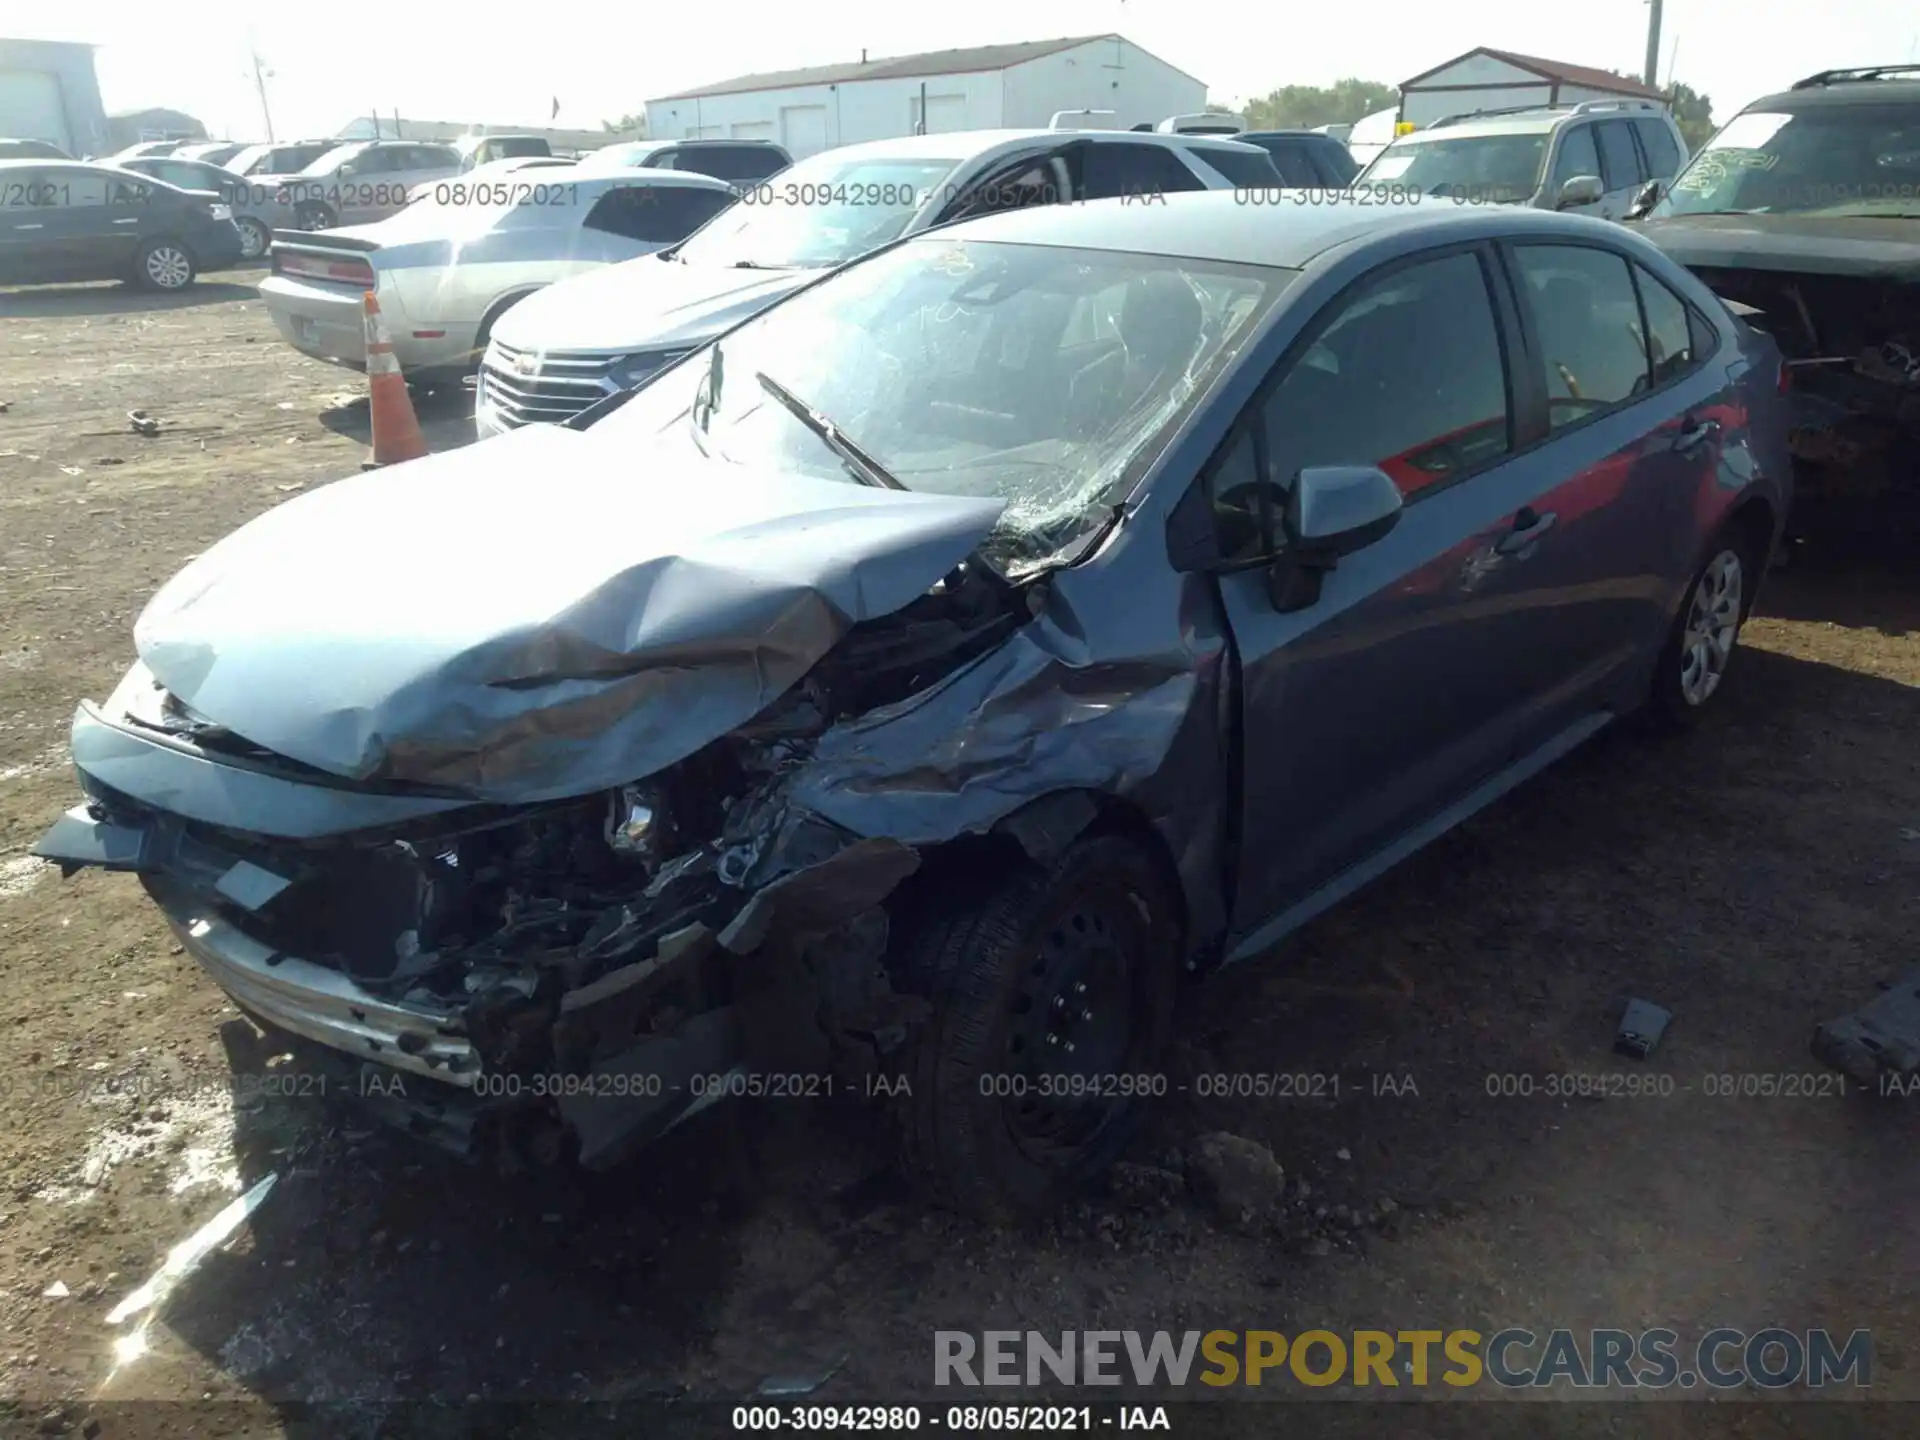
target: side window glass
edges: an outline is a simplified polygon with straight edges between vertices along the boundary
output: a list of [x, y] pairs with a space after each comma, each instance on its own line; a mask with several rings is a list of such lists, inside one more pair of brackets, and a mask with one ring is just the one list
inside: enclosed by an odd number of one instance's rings
[[1319, 180], [1305, 146], [1299, 143], [1280, 142], [1271, 146], [1269, 152], [1285, 186], [1291, 188], [1318, 188]]
[[1647, 161], [1653, 172], [1651, 178], [1672, 179], [1682, 162], [1678, 145], [1666, 123], [1658, 118], [1641, 118], [1631, 122], [1641, 141]]
[[113, 181], [110, 187], [102, 180], [97, 193], [90, 184], [86, 192], [90, 198], [81, 200], [81, 187], [75, 186], [73, 198], [75, 204], [98, 204], [125, 205], [144, 204], [150, 200], [153, 192], [150, 186], [131, 181]]
[[1271, 516], [1263, 515], [1262, 506], [1272, 504], [1271, 492], [1264, 492], [1258, 481], [1256, 454], [1250, 431], [1244, 428], [1208, 477], [1207, 486], [1219, 556], [1226, 561], [1253, 561], [1271, 553], [1272, 547], [1265, 537], [1279, 541], [1280, 529]]
[[1536, 325], [1553, 430], [1567, 429], [1645, 392], [1649, 386], [1647, 347], [1641, 330], [1640, 313], [1626, 259], [1616, 254], [1582, 245], [1518, 246], [1515, 251]]
[[1480, 263], [1473, 254], [1457, 254], [1389, 271], [1346, 299], [1263, 406], [1270, 480], [1288, 488], [1303, 468], [1345, 464], [1376, 465], [1390, 475], [1409, 498], [1499, 458], [1510, 450], [1508, 391], [1494, 314]]
[[1601, 121], [1594, 127], [1598, 132], [1600, 150], [1605, 167], [1604, 182], [1608, 191], [1641, 184], [1644, 180], [1637, 152], [1627, 122], [1620, 120]]
[[1720, 338], [1708, 321], [1696, 311], [1688, 310], [1691, 343], [1694, 356], [1703, 363], [1710, 358], [1719, 346]]
[[1634, 272], [1645, 314], [1653, 385], [1658, 386], [1691, 370], [1705, 354], [1705, 348], [1696, 345], [1696, 331], [1699, 323], [1686, 304], [1663, 283], [1644, 268], [1636, 265]]
[[669, 185], [631, 185], [610, 190], [597, 201], [583, 223], [588, 227], [644, 243], [673, 244], [690, 234], [733, 200], [729, 193]]
[[1205, 188], [1203, 182], [1165, 147], [1119, 142], [1098, 142], [1088, 145], [1082, 158], [1082, 192], [1086, 199], [1129, 197], [1144, 198]]
[[1065, 199], [1050, 156], [1039, 156], [990, 174], [960, 199], [946, 218], [950, 219], [1017, 209], [1039, 204], [1056, 203]]
[[1562, 135], [1548, 194], [1549, 201], [1557, 198], [1566, 181], [1581, 175], [1602, 176], [1599, 156], [1594, 139], [1594, 127], [1586, 123], [1567, 127]]

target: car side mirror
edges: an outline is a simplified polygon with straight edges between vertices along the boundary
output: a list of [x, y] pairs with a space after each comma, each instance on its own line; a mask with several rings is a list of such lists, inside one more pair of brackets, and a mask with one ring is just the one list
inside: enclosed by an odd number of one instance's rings
[[1287, 495], [1281, 518], [1285, 546], [1268, 571], [1269, 596], [1277, 611], [1290, 612], [1317, 602], [1325, 573], [1335, 568], [1339, 559], [1377, 542], [1395, 527], [1403, 509], [1402, 491], [1384, 471], [1375, 466], [1343, 465], [1303, 468]]
[[1649, 213], [1660, 200], [1664, 192], [1662, 182], [1656, 179], [1649, 181], [1637, 192], [1626, 213], [1625, 218], [1631, 220], [1637, 220]]
[[1604, 196], [1604, 186], [1600, 177], [1593, 175], [1574, 175], [1564, 182], [1556, 199], [1555, 208], [1559, 210], [1598, 203]]

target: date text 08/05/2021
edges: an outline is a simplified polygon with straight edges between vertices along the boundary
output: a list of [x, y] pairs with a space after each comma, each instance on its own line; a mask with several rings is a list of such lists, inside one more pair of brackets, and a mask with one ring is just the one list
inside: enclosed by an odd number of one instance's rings
[[730, 1424], [734, 1432], [762, 1431], [910, 1433], [924, 1429], [970, 1435], [982, 1432], [1056, 1432], [1085, 1433], [1103, 1430], [1172, 1432], [1173, 1426], [1166, 1406], [1126, 1404], [1102, 1405], [966, 1405], [926, 1408], [916, 1405], [810, 1405], [746, 1404], [733, 1407]]

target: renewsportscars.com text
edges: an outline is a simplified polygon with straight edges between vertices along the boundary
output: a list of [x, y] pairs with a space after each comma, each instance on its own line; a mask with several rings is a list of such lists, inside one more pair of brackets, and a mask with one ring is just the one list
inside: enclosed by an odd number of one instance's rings
[[1464, 1388], [1488, 1384], [1505, 1388], [1642, 1389], [1820, 1388], [1871, 1384], [1872, 1348], [1870, 1331], [1851, 1331], [1715, 1328], [1686, 1341], [1674, 1329], [1533, 1330], [1516, 1327], [1486, 1333], [1475, 1329], [1309, 1330], [1290, 1335], [1271, 1330], [998, 1332], [936, 1331], [934, 1375], [936, 1386], [1157, 1385], [1255, 1386], [1273, 1384]]

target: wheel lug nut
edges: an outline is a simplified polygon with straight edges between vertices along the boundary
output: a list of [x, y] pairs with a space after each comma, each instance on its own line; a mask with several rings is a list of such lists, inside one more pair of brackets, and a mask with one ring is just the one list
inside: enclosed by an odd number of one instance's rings
[[1072, 1053], [1075, 1048], [1074, 1043], [1070, 1041], [1065, 1043], [1065, 1049], [1068, 1053]]
[[1087, 986], [1085, 982], [1076, 982], [1074, 986], [1074, 994], [1086, 994]]
[[1060, 1044], [1060, 1038], [1058, 1034], [1050, 1033], [1047, 1038], [1047, 1044], [1056, 1046]]
[[1093, 1017], [1093, 1012], [1089, 1009], [1083, 1009], [1080, 1015], [1081, 1021], [1090, 1021]]
[[1066, 1002], [1063, 996], [1054, 996], [1052, 1003], [1052, 1007], [1056, 1010], [1064, 1010]]

